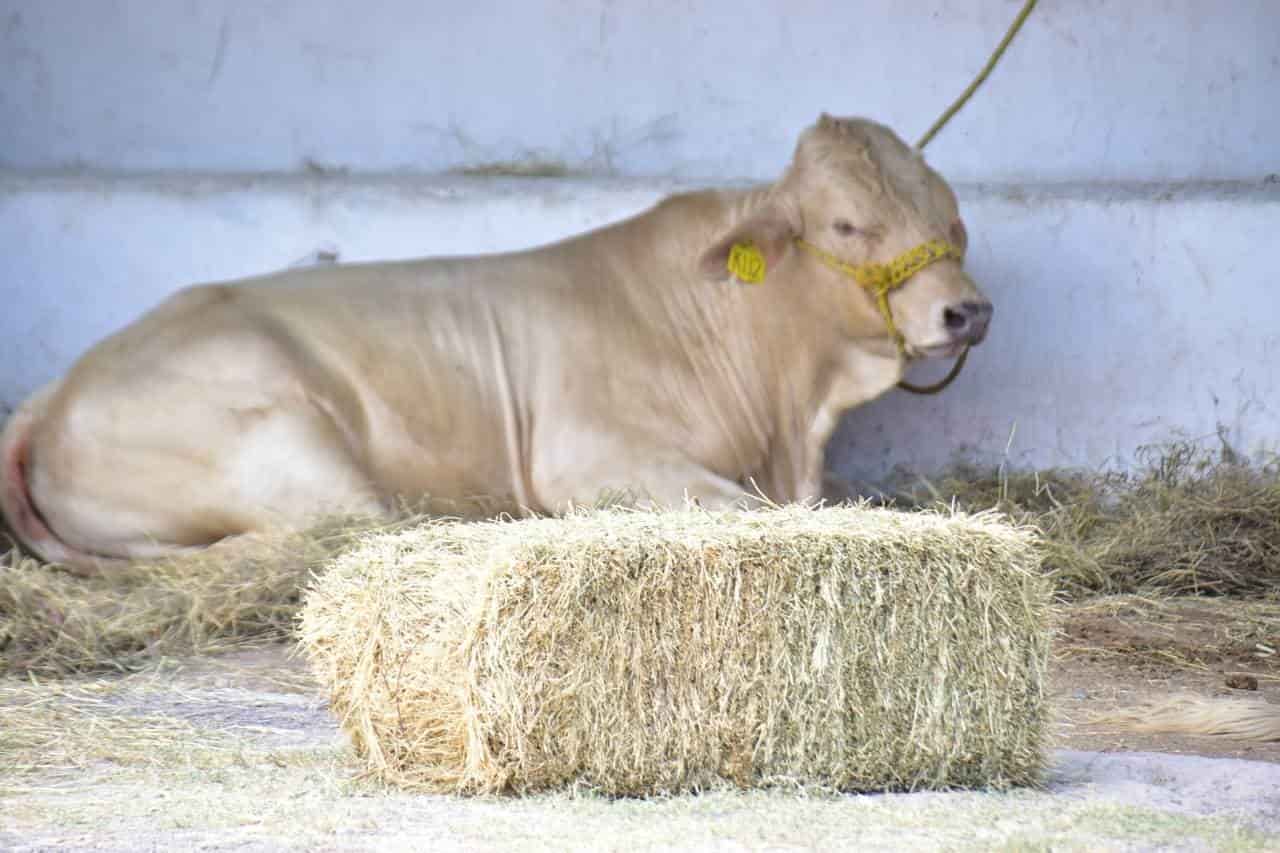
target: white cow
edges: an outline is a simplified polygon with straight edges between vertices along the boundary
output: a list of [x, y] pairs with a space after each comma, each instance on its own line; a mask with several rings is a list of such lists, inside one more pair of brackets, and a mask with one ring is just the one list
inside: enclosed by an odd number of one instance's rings
[[948, 357], [983, 339], [993, 309], [962, 269], [965, 234], [953, 192], [916, 151], [879, 123], [824, 115], [801, 135], [792, 163], [778, 182], [757, 189], [679, 194], [630, 219], [538, 249], [488, 256], [294, 268], [259, 278], [189, 287], [87, 352], [64, 377], [35, 394], [12, 417], [0, 442], [0, 505], [15, 534], [40, 556], [89, 573], [130, 559], [162, 556], [283, 525], [299, 526], [330, 512], [387, 513], [404, 497], [453, 514], [553, 512], [618, 491], [661, 506], [695, 498], [709, 508], [736, 504], [757, 490], [778, 503], [819, 497], [824, 446], [842, 412], [894, 388], [911, 358]]

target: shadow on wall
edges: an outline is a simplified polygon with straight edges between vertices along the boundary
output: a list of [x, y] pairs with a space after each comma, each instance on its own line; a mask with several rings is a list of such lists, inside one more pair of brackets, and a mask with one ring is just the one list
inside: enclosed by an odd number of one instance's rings
[[[890, 481], [909, 473], [934, 474], [960, 463], [983, 467], [1008, 463], [1024, 467], [1033, 464], [1028, 451], [1015, 452], [1017, 415], [1014, 411], [982, 412], [978, 408], [990, 399], [983, 394], [982, 368], [971, 359], [964, 371], [968, 374], [939, 396], [919, 396], [897, 389], [846, 414], [827, 446], [827, 471], [857, 488], [861, 494], [875, 494]], [[932, 377], [946, 370], [940, 365], [930, 365], [933, 371], [920, 370], [914, 375]]]

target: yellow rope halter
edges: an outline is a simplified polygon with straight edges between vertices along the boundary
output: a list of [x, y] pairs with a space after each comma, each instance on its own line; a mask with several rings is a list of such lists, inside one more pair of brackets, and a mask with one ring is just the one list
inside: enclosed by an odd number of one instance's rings
[[831, 253], [798, 237], [796, 243], [831, 268], [853, 279], [874, 297], [889, 332], [901, 354], [906, 355], [906, 341], [894, 320], [889, 301], [890, 292], [901, 286], [915, 274], [935, 262], [948, 258], [963, 261], [963, 250], [944, 240], [927, 241], [902, 253], [887, 263], [849, 264]]

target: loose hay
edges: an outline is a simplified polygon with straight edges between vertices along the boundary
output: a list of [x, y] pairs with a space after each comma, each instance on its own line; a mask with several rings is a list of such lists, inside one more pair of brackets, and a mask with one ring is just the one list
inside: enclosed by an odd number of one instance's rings
[[1101, 716], [1091, 722], [1098, 724], [1117, 726], [1128, 731], [1219, 736], [1241, 741], [1280, 741], [1280, 705], [1273, 704], [1260, 697], [1221, 699], [1187, 694], [1170, 698], [1164, 702]]
[[387, 782], [425, 790], [465, 793], [520, 792], [579, 785], [618, 795], [642, 795], [718, 786], [812, 785], [852, 791], [1035, 784], [1043, 768], [1049, 594], [1030, 532], [982, 515], [907, 514], [856, 506], [815, 510], [796, 507], [729, 514], [688, 511], [660, 514], [607, 510], [556, 519], [433, 525], [367, 539], [317, 578], [303, 603], [301, 642], [370, 775]]
[[1144, 465], [1132, 473], [1064, 471], [1012, 472], [961, 467], [934, 483], [921, 480], [897, 493], [895, 502], [918, 506], [951, 501], [968, 510], [999, 509], [1017, 522], [1036, 526], [1043, 535], [1046, 566], [1062, 591], [1074, 595], [1146, 592], [1167, 595], [1275, 595], [1280, 586], [1280, 461], [1249, 464], [1225, 447], [1220, 458], [1190, 442], [1146, 449]]
[[[1249, 464], [1224, 451], [1220, 459], [1188, 443], [1153, 449], [1145, 469], [1132, 474], [1057, 471], [1021, 472], [960, 468], [932, 482], [918, 479], [892, 496], [898, 505], [928, 507], [950, 502], [969, 512], [997, 508], [1018, 524], [1039, 529], [1044, 563], [1059, 591], [1080, 599], [1095, 594], [1137, 593], [1149, 597], [1191, 593], [1276, 598], [1280, 589], [1280, 463]], [[259, 543], [256, 556], [230, 556], [222, 549], [161, 563], [139, 564], [97, 579], [81, 580], [23, 556], [15, 549], [3, 554], [12, 536], [0, 524], [0, 671], [55, 673], [132, 669], [156, 655], [195, 649], [209, 651], [247, 637], [285, 637], [300, 606], [300, 584], [373, 524], [367, 520], [337, 519], [314, 530]], [[423, 515], [407, 506], [398, 524], [415, 524]]]
[[[310, 574], [371, 529], [395, 529], [367, 519], [340, 518], [309, 530], [262, 537], [233, 546], [217, 547], [172, 560], [134, 563], [89, 579], [73, 575], [20, 555], [16, 548], [0, 558], [0, 671], [51, 674], [134, 669], [157, 655], [212, 650], [250, 640], [290, 637], [297, 615], [302, 590]], [[417, 523], [415, 517], [396, 524]]]

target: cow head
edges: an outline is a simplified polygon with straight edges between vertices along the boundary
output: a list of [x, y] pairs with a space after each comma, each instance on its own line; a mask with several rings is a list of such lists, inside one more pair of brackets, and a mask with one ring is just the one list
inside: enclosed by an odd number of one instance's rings
[[953, 191], [916, 151], [883, 125], [864, 119], [823, 116], [800, 137], [792, 164], [765, 201], [703, 257], [704, 269], [724, 274], [730, 251], [748, 245], [765, 277], [787, 265], [787, 280], [811, 282], [842, 307], [849, 333], [888, 355], [895, 350], [908, 357], [952, 356], [984, 339], [992, 312], [991, 304], [961, 267], [968, 240]]

